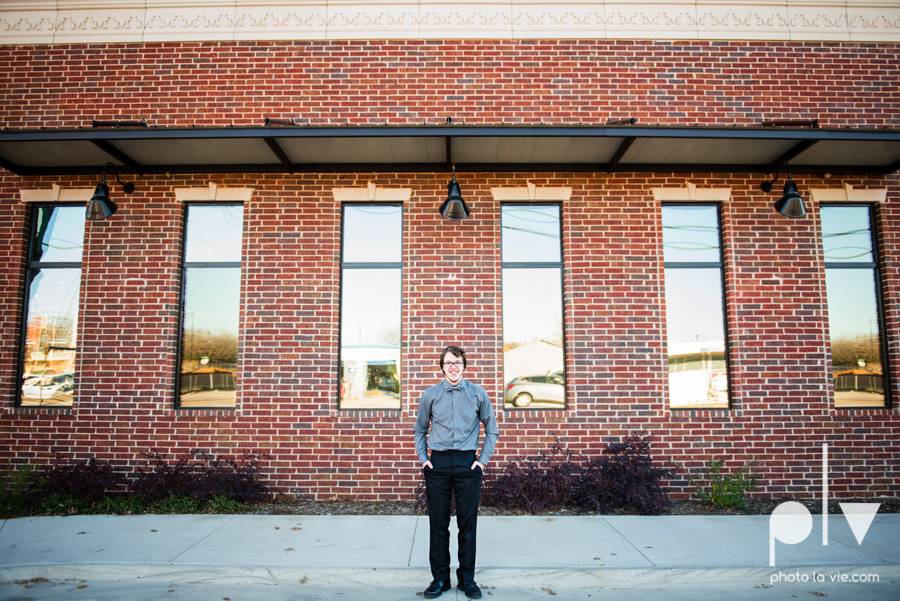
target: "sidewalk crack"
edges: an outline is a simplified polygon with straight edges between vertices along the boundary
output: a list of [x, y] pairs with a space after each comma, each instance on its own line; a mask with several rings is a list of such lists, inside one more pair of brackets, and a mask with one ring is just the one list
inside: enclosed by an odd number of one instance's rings
[[416, 517], [415, 525], [412, 542], [410, 549], [408, 560], [407, 567], [411, 567], [412, 557], [419, 523], [422, 519], [421, 515]]
[[639, 549], [623, 534], [611, 523], [604, 517], [603, 520], [606, 523], [629, 545], [643, 557], [655, 568], [661, 567], [655, 563], [644, 553]]
[[211, 531], [193, 544], [179, 553], [174, 557], [167, 561], [171, 563], [175, 561], [181, 556], [189, 551], [204, 541], [219, 530], [229, 523], [234, 520], [234, 516], [232, 516], [227, 520], [225, 521], [216, 528]]

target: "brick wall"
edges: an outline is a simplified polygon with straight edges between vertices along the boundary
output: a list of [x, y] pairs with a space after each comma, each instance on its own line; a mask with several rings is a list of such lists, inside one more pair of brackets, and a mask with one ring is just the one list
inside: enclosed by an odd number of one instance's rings
[[[263, 451], [272, 456], [265, 469], [279, 492], [319, 497], [411, 498], [418, 475], [412, 441], [415, 400], [440, 375], [435, 362], [444, 343], [458, 342], [471, 351], [470, 379], [485, 386], [501, 407], [500, 210], [489, 192], [493, 186], [571, 186], [574, 193], [563, 209], [569, 411], [508, 412], [499, 418], [501, 436], [494, 465], [544, 448], [555, 432], [576, 451], [594, 457], [609, 438], [642, 429], [658, 436], [657, 456], [688, 465], [725, 457], [733, 467], [755, 458], [763, 471], [763, 493], [793, 492], [810, 496], [818, 492], [822, 441], [831, 444], [832, 492], [839, 496], [898, 495], [898, 410], [834, 410], [832, 401], [818, 213], [806, 190], [847, 184], [890, 189], [878, 212], [893, 393], [898, 397], [900, 182], [897, 177], [795, 177], [810, 213], [806, 219], [789, 220], [775, 213], [755, 174], [605, 174], [537, 173], [457, 174], [473, 216], [462, 222], [443, 221], [436, 212], [449, 179], [442, 173], [144, 176], [113, 218], [88, 225], [82, 294], [84, 323], [76, 402], [69, 410], [13, 408], [29, 210], [17, 197], [21, 188], [92, 187], [94, 177], [24, 178], [0, 171], [0, 257], [4, 258], [0, 316], [0, 458], [46, 463], [54, 452], [111, 459], [124, 466], [140, 464], [139, 454], [153, 448], [169, 453]], [[0, 127], [86, 127], [96, 117], [146, 118], [155, 126], [260, 124], [263, 117], [299, 117], [313, 123], [437, 123], [449, 116], [470, 123], [599, 122], [611, 116], [636, 116], [640, 124], [757, 124], [763, 118], [819, 118], [823, 126], [896, 126], [900, 120], [899, 54], [891, 44], [543, 42], [382, 42], [210, 43], [0, 48]], [[331, 193], [333, 187], [364, 186], [369, 182], [414, 190], [405, 212], [404, 271], [403, 411], [337, 412], [340, 210]], [[722, 210], [733, 410], [674, 413], [667, 410], [661, 217], [651, 189], [687, 184], [733, 189]], [[208, 181], [256, 190], [245, 211], [238, 409], [233, 411], [173, 410], [183, 208], [173, 195], [176, 187], [206, 186]]]
[[261, 125], [264, 116], [295, 119], [308, 124], [411, 124], [443, 122], [448, 117], [469, 123], [598, 123], [612, 117], [636, 117], [639, 124], [757, 124], [764, 118], [819, 118], [823, 127], [900, 124], [900, 61], [896, 44], [856, 44], [852, 43], [563, 41], [273, 42], [0, 46], [1, 127], [87, 127], [95, 117], [145, 118], [155, 126]]

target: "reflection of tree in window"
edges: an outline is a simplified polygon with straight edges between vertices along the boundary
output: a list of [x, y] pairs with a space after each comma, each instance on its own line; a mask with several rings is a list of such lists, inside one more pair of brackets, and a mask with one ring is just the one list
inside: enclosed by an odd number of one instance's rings
[[22, 405], [72, 405], [77, 351], [78, 308], [85, 219], [84, 206], [41, 206], [34, 209], [29, 262], [26, 275], [27, 293], [24, 319], [26, 326], [22, 352], [20, 401]]
[[190, 204], [187, 208], [183, 286], [181, 347], [178, 406], [185, 408], [215, 407], [230, 408], [235, 406], [238, 363], [238, 339], [243, 205], [218, 205]]
[[887, 404], [883, 351], [879, 285], [880, 279], [873, 239], [871, 207], [860, 205], [823, 205], [820, 210], [829, 328], [836, 407], [881, 407]]

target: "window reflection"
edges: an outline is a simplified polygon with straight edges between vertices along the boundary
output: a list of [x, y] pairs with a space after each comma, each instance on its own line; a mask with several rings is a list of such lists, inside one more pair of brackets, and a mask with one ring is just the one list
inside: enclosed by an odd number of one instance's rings
[[47, 263], [80, 263], [82, 259], [84, 228], [85, 224], [84, 207], [38, 207], [35, 212], [34, 237], [34, 243], [32, 247], [32, 261]]
[[718, 219], [718, 208], [714, 206], [667, 206], [663, 207], [663, 245], [665, 262], [720, 262]]
[[236, 404], [237, 389], [241, 246], [243, 211], [242, 205], [197, 205], [188, 205], [186, 231], [179, 378], [178, 405], [183, 408], [233, 408]]
[[729, 407], [729, 390], [725, 339], [724, 296], [722, 282], [718, 206], [710, 205], [695, 205], [687, 206], [667, 205], [662, 208], [665, 269], [665, 283], [667, 347], [669, 366], [669, 407], [697, 409]]
[[721, 277], [719, 269], [667, 269], [665, 286], [670, 406], [683, 408], [728, 407], [728, 380], [725, 356], [724, 320]]
[[191, 205], [188, 210], [186, 230], [185, 255], [185, 263], [226, 262], [241, 262], [242, 219], [243, 205]]
[[344, 263], [367, 263], [398, 262], [402, 261], [402, 206], [346, 205], [344, 209], [343, 222], [343, 254], [342, 259]]
[[504, 378], [504, 408], [565, 408], [566, 401], [560, 234], [560, 206], [504, 205], [501, 209], [502, 238], [501, 245], [503, 266], [502, 271]]
[[[43, 269], [32, 271], [27, 308], [27, 322], [22, 379], [21, 406], [38, 406], [71, 405], [73, 400], [75, 367], [77, 353], [78, 305], [81, 269]], [[83, 208], [80, 212], [83, 220]]]
[[560, 229], [560, 210], [558, 206], [525, 205], [521, 206], [509, 206], [502, 207], [501, 213], [502, 242], [501, 249], [503, 262], [561, 262]]
[[402, 261], [402, 206], [344, 205], [343, 210], [343, 234], [341, 312], [341, 341], [339, 403], [340, 409], [400, 409], [402, 373], [401, 367]]
[[182, 352], [180, 386], [180, 406], [185, 407], [235, 407], [238, 344], [240, 268], [187, 268], [185, 276], [185, 297], [182, 342]]
[[877, 283], [878, 271], [874, 258], [869, 206], [823, 206], [821, 210], [827, 298], [835, 403], [836, 407], [882, 407], [886, 405], [881, 327], [878, 308]]
[[823, 207], [821, 214], [824, 259], [826, 263], [842, 262], [867, 263], [873, 262], [872, 241], [868, 207], [851, 206], [853, 207]]
[[73, 403], [79, 327], [78, 317], [81, 271], [85, 222], [84, 205], [74, 206], [38, 206], [34, 209], [31, 230], [31, 247], [27, 273], [27, 296], [24, 315], [25, 329], [20, 377], [19, 403], [23, 406], [69, 406]]

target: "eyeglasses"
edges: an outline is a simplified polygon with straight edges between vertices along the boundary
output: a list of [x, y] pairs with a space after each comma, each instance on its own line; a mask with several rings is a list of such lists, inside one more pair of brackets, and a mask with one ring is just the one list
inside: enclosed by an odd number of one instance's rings
[[444, 365], [446, 367], [461, 367], [464, 365], [463, 362], [459, 361], [454, 361], [456, 362], [445, 362]]

